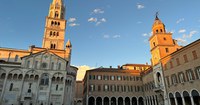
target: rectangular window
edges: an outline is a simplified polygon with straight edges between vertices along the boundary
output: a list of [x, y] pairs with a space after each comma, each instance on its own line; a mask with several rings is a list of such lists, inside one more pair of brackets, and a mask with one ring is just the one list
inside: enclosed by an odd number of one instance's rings
[[109, 89], [108, 85], [104, 85], [104, 91], [109, 91]]
[[199, 58], [198, 57], [196, 51], [194, 51], [196, 50], [192, 51], [193, 57], [195, 59]]
[[165, 78], [167, 82], [166, 82], [169, 87], [170, 85], [169, 76], [168, 76]]
[[117, 76], [117, 79], [120, 80], [121, 80], [121, 76]]
[[54, 70], [54, 62], [52, 62], [51, 65], [51, 70]]
[[90, 76], [89, 74], [89, 80], [93, 79], [92, 78], [91, 74]]
[[38, 61], [35, 61], [35, 63], [34, 68], [37, 69], [38, 65]]
[[94, 85], [90, 85], [89, 90], [90, 91], [94, 91]]
[[171, 60], [170, 63], [170, 68], [173, 68], [173, 64]]
[[187, 76], [189, 81], [193, 80], [193, 74], [192, 70], [188, 70], [187, 72], [186, 70]]
[[184, 74], [182, 73], [180, 73], [179, 76], [180, 83], [183, 83], [184, 81]]
[[27, 61], [27, 63], [26, 67], [29, 68], [30, 68], [30, 61]]
[[165, 48], [167, 54], [169, 51], [169, 49], [167, 48]]
[[183, 56], [185, 63], [189, 61], [188, 60], [187, 55], [183, 55]]
[[196, 70], [196, 73], [198, 77], [199, 80], [200, 78], [200, 68], [199, 66]]
[[98, 85], [98, 91], [101, 91], [101, 85]]
[[98, 80], [101, 80], [101, 76], [99, 74], [97, 77]]
[[172, 84], [177, 84], [177, 80], [176, 75], [172, 75]]
[[115, 76], [111, 76], [111, 80], [115, 80]]
[[176, 61], [178, 67], [180, 64], [179, 58], [176, 58]]

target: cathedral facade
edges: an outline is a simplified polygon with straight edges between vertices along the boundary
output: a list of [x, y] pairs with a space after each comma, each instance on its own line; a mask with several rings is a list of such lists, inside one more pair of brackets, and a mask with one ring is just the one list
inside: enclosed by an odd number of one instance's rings
[[75, 85], [77, 72], [77, 68], [70, 65], [71, 61], [71, 54], [72, 46], [70, 40], [67, 41], [66, 45], [64, 45], [65, 41], [66, 19], [65, 21], [65, 8], [64, 4], [62, 0], [53, 0], [50, 6], [48, 16], [46, 17], [46, 21], [42, 47], [30, 46], [28, 50], [23, 50], [8, 48], [0, 48], [0, 105], [74, 105], [75, 88], [74, 90]]

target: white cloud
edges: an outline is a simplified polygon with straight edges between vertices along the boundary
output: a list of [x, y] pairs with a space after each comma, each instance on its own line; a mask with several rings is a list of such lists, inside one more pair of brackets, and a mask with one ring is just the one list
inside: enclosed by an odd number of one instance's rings
[[88, 19], [88, 22], [97, 22], [97, 18], [92, 17]]
[[76, 18], [70, 18], [69, 17], [68, 22], [75, 22], [76, 20]]
[[105, 12], [101, 9], [97, 8], [93, 10], [92, 14], [103, 14]]
[[179, 33], [183, 33], [187, 31], [185, 29], [181, 29], [177, 32]]
[[118, 35], [114, 35], [113, 38], [120, 38], [122, 36]]
[[185, 20], [183, 19], [185, 18], [181, 18], [176, 21], [177, 24]]
[[180, 38], [176, 38], [176, 39], [179, 43], [183, 45], [187, 44], [187, 43], [186, 39]]
[[150, 32], [148, 33], [143, 33], [142, 36], [147, 37], [151, 37], [153, 33], [154, 32]]
[[81, 24], [74, 23], [70, 23], [69, 26], [72, 27], [79, 26]]
[[143, 36], [147, 36], [149, 34], [145, 33], [144, 32]]
[[96, 26], [97, 26], [102, 23], [105, 23], [107, 20], [105, 18], [101, 18], [103, 19], [100, 19], [100, 21], [96, 22]]
[[106, 22], [107, 21], [104, 17], [103, 19], [102, 17], [101, 22]]
[[183, 38], [187, 39], [185, 38], [191, 38], [193, 35], [198, 33], [199, 32], [194, 30], [192, 31], [188, 34], [189, 35], [185, 34], [184, 33]]
[[138, 3], [137, 3], [136, 7], [137, 5], [137, 9], [142, 9], [146, 7], [142, 4]]
[[95, 69], [93, 68], [95, 67], [91, 67], [86, 65], [81, 65], [83, 66], [77, 66], [78, 70], [77, 76], [77, 80], [82, 80], [84, 77], [87, 70]]
[[108, 35], [103, 35], [103, 38], [108, 39], [111, 37]]

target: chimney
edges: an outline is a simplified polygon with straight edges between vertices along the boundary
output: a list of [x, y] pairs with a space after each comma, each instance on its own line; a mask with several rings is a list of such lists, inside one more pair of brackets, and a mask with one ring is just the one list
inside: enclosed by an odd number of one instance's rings
[[146, 62], [146, 65], [148, 65], [148, 62]]
[[112, 66], [109, 67], [112, 68]]

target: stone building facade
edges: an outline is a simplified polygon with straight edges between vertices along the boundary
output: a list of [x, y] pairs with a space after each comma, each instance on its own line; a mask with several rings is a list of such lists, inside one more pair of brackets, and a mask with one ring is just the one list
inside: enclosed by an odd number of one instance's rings
[[71, 66], [71, 55], [72, 45], [69, 39], [64, 47], [65, 37], [66, 22], [65, 18], [65, 8], [64, 4], [62, 0], [53, 0], [53, 2], [51, 3], [48, 16], [46, 18], [45, 30], [43, 39], [43, 43], [42, 47], [37, 47], [33, 45], [27, 50], [16, 49], [8, 48], [0, 48], [0, 105], [74, 105], [75, 89], [76, 77], [78, 68]]
[[[131, 64], [127, 64], [120, 66], [116, 69], [110, 68], [99, 68], [87, 71], [85, 77], [83, 81], [83, 94], [84, 92], [83, 101], [83, 105], [200, 105], [200, 87], [199, 83], [200, 73], [200, 41], [199, 39], [193, 42], [188, 45], [183, 47], [178, 45], [176, 40], [172, 39], [172, 33], [166, 32], [165, 26], [160, 19], [156, 15], [152, 28], [152, 35], [149, 39], [150, 47], [150, 51], [152, 56], [151, 61], [151, 65]], [[139, 78], [138, 80], [132, 78]]]

